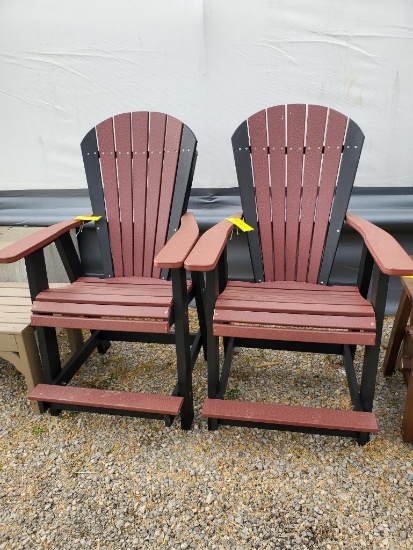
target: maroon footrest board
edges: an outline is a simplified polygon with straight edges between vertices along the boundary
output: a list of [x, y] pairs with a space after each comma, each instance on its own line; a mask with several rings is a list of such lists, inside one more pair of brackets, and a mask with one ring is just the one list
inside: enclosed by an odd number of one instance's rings
[[292, 426], [360, 432], [374, 433], [378, 432], [378, 425], [374, 413], [318, 408], [286, 406], [263, 403], [214, 399], [205, 399], [202, 413], [202, 417], [257, 423], [265, 423]]
[[28, 396], [28, 399], [41, 402], [54, 403], [102, 408], [118, 410], [127, 410], [132, 411], [176, 416], [180, 412], [184, 398], [166, 395], [150, 394], [103, 390], [87, 388], [43, 384], [39, 384]]

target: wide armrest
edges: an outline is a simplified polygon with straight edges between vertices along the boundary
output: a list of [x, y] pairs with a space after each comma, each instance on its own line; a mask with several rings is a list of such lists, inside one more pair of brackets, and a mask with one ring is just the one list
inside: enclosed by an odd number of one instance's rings
[[413, 261], [410, 257], [392, 236], [382, 229], [362, 218], [353, 214], [348, 213], [346, 217], [346, 223], [358, 232], [362, 236], [367, 247], [380, 270], [385, 274], [398, 276], [413, 275]]
[[50, 244], [60, 236], [74, 228], [81, 226], [85, 222], [75, 219], [71, 219], [40, 229], [34, 233], [25, 237], [1, 250], [0, 251], [0, 263], [11, 263], [19, 260], [27, 256], [33, 252], [42, 248]]
[[169, 240], [162, 249], [156, 256], [154, 260], [155, 267], [162, 268], [178, 268], [183, 266], [185, 259], [192, 249], [197, 241], [199, 236], [199, 227], [193, 214], [187, 212], [182, 217], [180, 227], [176, 232]]
[[[226, 245], [228, 237], [234, 228], [234, 224], [226, 219], [206, 231], [188, 256], [185, 261], [185, 268], [192, 271], [209, 271], [215, 268]], [[242, 217], [242, 213], [237, 212], [233, 217]]]

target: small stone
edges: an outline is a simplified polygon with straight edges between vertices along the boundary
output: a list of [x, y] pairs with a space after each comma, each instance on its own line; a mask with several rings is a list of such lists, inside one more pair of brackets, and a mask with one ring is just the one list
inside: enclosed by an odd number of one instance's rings
[[118, 520], [116, 523], [116, 527], [119, 529], [123, 526], [124, 522], [123, 520]]
[[209, 505], [214, 501], [214, 497], [212, 493], [209, 493], [206, 499], [206, 504]]

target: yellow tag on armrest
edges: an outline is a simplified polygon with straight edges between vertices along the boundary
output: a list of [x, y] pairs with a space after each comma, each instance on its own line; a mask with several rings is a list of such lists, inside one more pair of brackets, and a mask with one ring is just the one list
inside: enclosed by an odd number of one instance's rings
[[103, 217], [101, 216], [76, 216], [75, 219], [81, 221], [97, 221], [101, 219]]
[[413, 278], [413, 275], [409, 276], [401, 276], [404, 278]]
[[244, 232], [251, 231], [255, 229], [249, 225], [245, 222], [239, 218], [225, 218], [232, 223]]

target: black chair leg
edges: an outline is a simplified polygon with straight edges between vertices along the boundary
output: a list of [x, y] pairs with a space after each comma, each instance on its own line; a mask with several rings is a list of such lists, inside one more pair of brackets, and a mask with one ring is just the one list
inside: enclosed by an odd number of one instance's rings
[[172, 269], [172, 281], [174, 305], [175, 332], [176, 344], [178, 386], [178, 395], [185, 398], [181, 410], [181, 427], [186, 430], [190, 429], [193, 421], [194, 416], [192, 382], [192, 370], [190, 348], [188, 308], [188, 302], [186, 284], [186, 271], [182, 268], [179, 269]]

